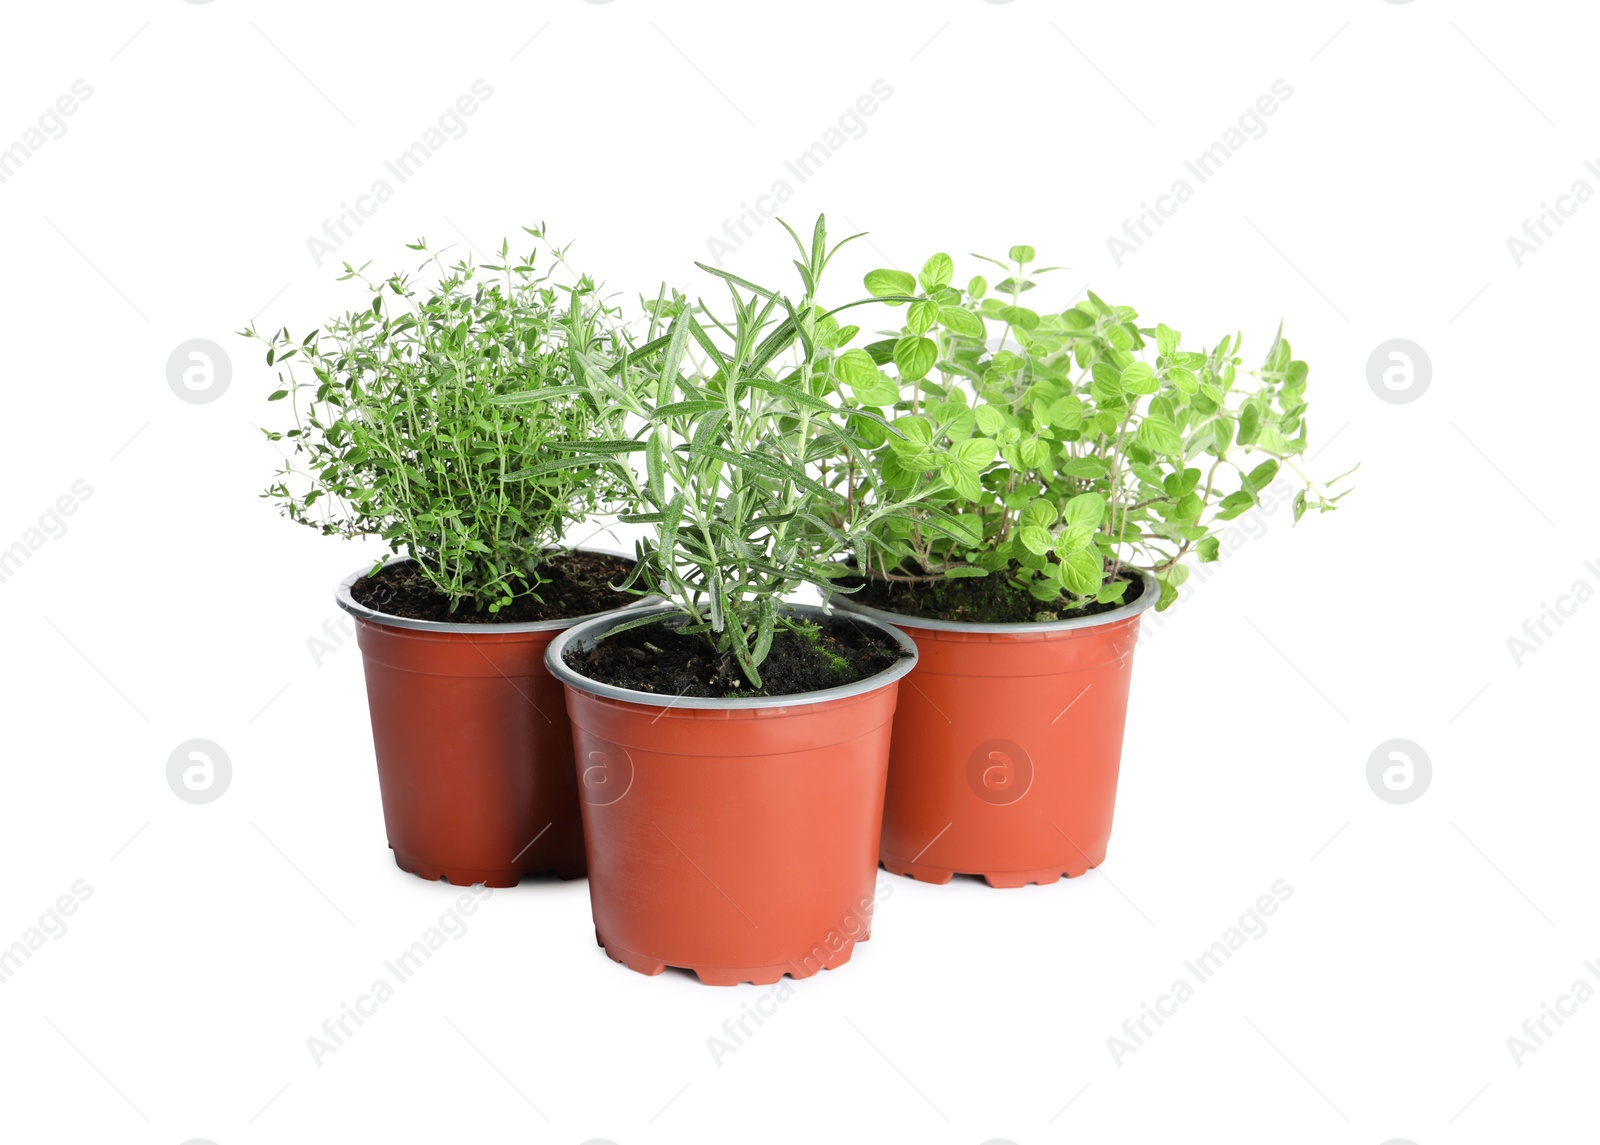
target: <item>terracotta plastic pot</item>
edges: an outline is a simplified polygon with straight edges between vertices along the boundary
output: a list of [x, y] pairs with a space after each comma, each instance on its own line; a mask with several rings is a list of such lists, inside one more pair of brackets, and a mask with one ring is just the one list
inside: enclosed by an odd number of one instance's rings
[[[870, 934], [890, 732], [899, 681], [915, 664], [915, 645], [889, 626], [859, 620], [893, 639], [909, 654], [889, 669], [854, 685], [776, 698], [669, 698], [598, 683], [570, 669], [561, 657], [568, 645], [587, 648], [616, 621], [603, 616], [574, 627], [550, 642], [545, 662], [565, 686], [575, 743], [596, 938], [610, 957], [643, 974], [660, 974], [666, 966], [687, 968], [706, 984], [771, 983], [841, 966]], [[822, 609], [793, 605], [793, 611], [817, 618]]]
[[1141, 613], [1159, 600], [1159, 585], [1146, 575], [1143, 593], [1127, 606], [1092, 617], [1036, 624], [972, 624], [899, 616], [835, 598], [838, 610], [904, 628], [920, 653], [895, 718], [880, 859], [890, 872], [942, 884], [958, 873], [980, 875], [993, 887], [1014, 887], [1079, 875], [1104, 861], [1111, 830], [1133, 656]]
[[426, 879], [509, 888], [527, 874], [553, 873], [567, 880], [585, 875], [585, 863], [570, 731], [561, 686], [544, 667], [545, 648], [561, 631], [585, 618], [508, 624], [456, 624], [413, 620], [372, 611], [355, 601], [349, 587], [371, 570], [366, 566], [340, 583], [336, 603], [356, 618], [358, 642], [363, 658], [386, 829], [397, 866]]

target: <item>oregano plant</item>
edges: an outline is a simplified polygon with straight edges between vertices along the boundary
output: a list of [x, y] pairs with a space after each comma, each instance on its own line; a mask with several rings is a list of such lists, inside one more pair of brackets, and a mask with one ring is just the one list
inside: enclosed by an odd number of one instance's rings
[[623, 413], [616, 405], [597, 404], [570, 382], [575, 360], [620, 361], [627, 352], [626, 334], [615, 308], [602, 299], [594, 280], [571, 269], [564, 251], [544, 241], [543, 229], [525, 228], [536, 245], [519, 257], [503, 242], [496, 261], [447, 263], [421, 240], [407, 247], [423, 256], [418, 271], [375, 279], [347, 263], [340, 281], [355, 281], [369, 295], [364, 305], [297, 339], [285, 328], [264, 335], [249, 327], [242, 334], [266, 343], [266, 364], [277, 368], [280, 386], [268, 399], [285, 407], [285, 421], [262, 432], [282, 448], [285, 463], [263, 495], [276, 502], [291, 520], [331, 535], [381, 538], [394, 553], [409, 556], [450, 605], [497, 611], [520, 595], [538, 592], [541, 564], [574, 524], [610, 508], [621, 487], [616, 481], [557, 467], [513, 483], [505, 478], [551, 450], [619, 435]]
[[1178, 331], [1164, 324], [1144, 325], [1131, 307], [1108, 304], [1095, 294], [1060, 310], [1034, 306], [1028, 296], [1039, 285], [1034, 248], [1018, 244], [1004, 260], [979, 256], [1002, 272], [993, 286], [982, 274], [956, 286], [952, 258], [935, 253], [916, 276], [893, 269], [873, 270], [864, 278], [867, 291], [905, 314], [901, 328], [836, 362], [852, 406], [892, 417], [888, 431], [868, 419], [852, 419], [856, 447], [873, 458], [867, 471], [834, 471], [831, 486], [849, 501], [894, 501], [920, 489], [919, 504], [871, 522], [868, 543], [854, 550], [861, 573], [911, 585], [998, 574], [1035, 599], [1041, 620], [1123, 600], [1131, 585], [1124, 570], [1146, 569], [1160, 582], [1160, 608], [1171, 605], [1188, 575], [1187, 559], [1218, 560], [1220, 527], [1258, 504], [1263, 491], [1286, 469], [1299, 480], [1292, 516], [1333, 509], [1340, 496], [1299, 469], [1307, 441], [1307, 363], [1295, 358], [1280, 328], [1257, 369], [1245, 369], [1239, 334], [1226, 335], [1208, 348], [1188, 349]]

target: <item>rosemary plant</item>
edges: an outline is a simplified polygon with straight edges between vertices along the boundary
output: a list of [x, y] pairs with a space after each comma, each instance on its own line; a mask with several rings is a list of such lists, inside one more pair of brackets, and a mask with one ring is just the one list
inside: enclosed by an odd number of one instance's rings
[[[625, 438], [558, 445], [572, 460], [548, 462], [513, 476], [538, 479], [558, 465], [578, 463], [625, 486], [637, 509], [619, 519], [648, 526], [630, 588], [666, 597], [683, 613], [681, 632], [703, 635], [721, 655], [733, 658], [752, 687], [761, 688], [760, 668], [779, 630], [806, 631], [783, 607], [783, 598], [806, 583], [823, 586], [840, 573], [839, 555], [865, 542], [870, 532], [926, 495], [930, 482], [868, 503], [829, 488], [826, 465], [836, 457], [847, 467], [871, 463], [856, 441], [859, 424], [893, 433], [879, 412], [840, 405], [839, 353], [860, 331], [839, 321], [840, 312], [873, 301], [870, 297], [824, 312], [815, 301], [824, 270], [846, 240], [828, 248], [824, 218], [818, 218], [809, 246], [785, 224], [801, 255], [796, 262], [803, 289], [797, 299], [700, 263], [701, 269], [723, 280], [729, 294], [726, 312], [665, 290], [649, 305], [650, 327], [645, 344], [618, 368], [585, 358], [582, 381], [598, 404], [619, 403], [637, 417], [636, 432]], [[610, 635], [653, 619], [619, 624]], [[643, 454], [642, 468], [629, 464], [629, 457]]]

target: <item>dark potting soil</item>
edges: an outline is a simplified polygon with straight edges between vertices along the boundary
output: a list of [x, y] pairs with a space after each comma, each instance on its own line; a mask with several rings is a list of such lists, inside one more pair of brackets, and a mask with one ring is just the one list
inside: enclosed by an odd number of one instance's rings
[[549, 559], [539, 570], [548, 580], [533, 593], [520, 596], [497, 612], [476, 608], [471, 600], [461, 602], [452, 613], [448, 598], [427, 581], [413, 561], [390, 562], [371, 576], [358, 579], [351, 587], [352, 596], [363, 606], [389, 615], [416, 620], [487, 625], [569, 619], [620, 608], [639, 600], [636, 595], [613, 592], [608, 584], [622, 582], [633, 568], [633, 559], [572, 550]]
[[888, 581], [881, 578], [846, 577], [834, 582], [844, 588], [860, 588], [845, 599], [890, 613], [911, 617], [973, 623], [1017, 623], [1046, 622], [1098, 615], [1133, 603], [1143, 593], [1143, 578], [1126, 575], [1119, 578], [1129, 584], [1121, 604], [1092, 602], [1073, 608], [1065, 595], [1056, 602], [1039, 602], [1027, 589], [1014, 586], [1010, 570], [981, 577], [951, 578], [925, 582]]
[[673, 618], [621, 632], [603, 640], [588, 651], [570, 646], [563, 655], [568, 666], [586, 677], [609, 685], [667, 696], [716, 697], [783, 696], [848, 685], [886, 670], [907, 654], [892, 639], [842, 616], [816, 621], [814, 638], [779, 629], [767, 657], [758, 668], [764, 686], [754, 690], [732, 655], [719, 655], [703, 636], [676, 633]]

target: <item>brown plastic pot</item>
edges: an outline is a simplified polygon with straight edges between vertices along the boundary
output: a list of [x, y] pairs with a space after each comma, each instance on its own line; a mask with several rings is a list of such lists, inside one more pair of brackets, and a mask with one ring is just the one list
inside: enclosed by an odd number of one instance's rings
[[560, 684], [544, 668], [544, 651], [554, 637], [584, 618], [505, 624], [458, 624], [414, 620], [373, 611], [354, 600], [349, 587], [371, 570], [364, 567], [340, 583], [336, 603], [355, 617], [365, 673], [386, 830], [397, 866], [424, 879], [510, 888], [526, 874], [553, 873], [565, 880], [584, 876], [585, 862], [569, 725]]
[[[785, 974], [800, 979], [842, 965], [870, 934], [889, 742], [899, 680], [915, 666], [915, 646], [903, 634], [870, 620], [861, 621], [895, 640], [908, 655], [883, 673], [844, 687], [775, 698], [664, 698], [591, 680], [568, 667], [561, 656], [568, 646], [586, 649], [617, 620], [613, 615], [578, 624], [550, 642], [545, 662], [565, 686], [574, 735], [596, 939], [611, 958], [645, 974], [660, 974], [668, 965], [691, 970], [706, 984], [775, 983]], [[792, 605], [794, 612], [817, 618], [822, 609]]]
[[1092, 617], [1034, 624], [981, 624], [931, 620], [888, 613], [835, 597], [838, 610], [900, 627], [914, 640], [920, 656], [895, 717], [880, 858], [889, 872], [942, 884], [958, 873], [979, 875], [992, 887], [1015, 887], [1080, 875], [1104, 861], [1111, 830], [1133, 657], [1141, 613], [1159, 600], [1159, 585], [1146, 573], [1142, 594], [1127, 606]]

